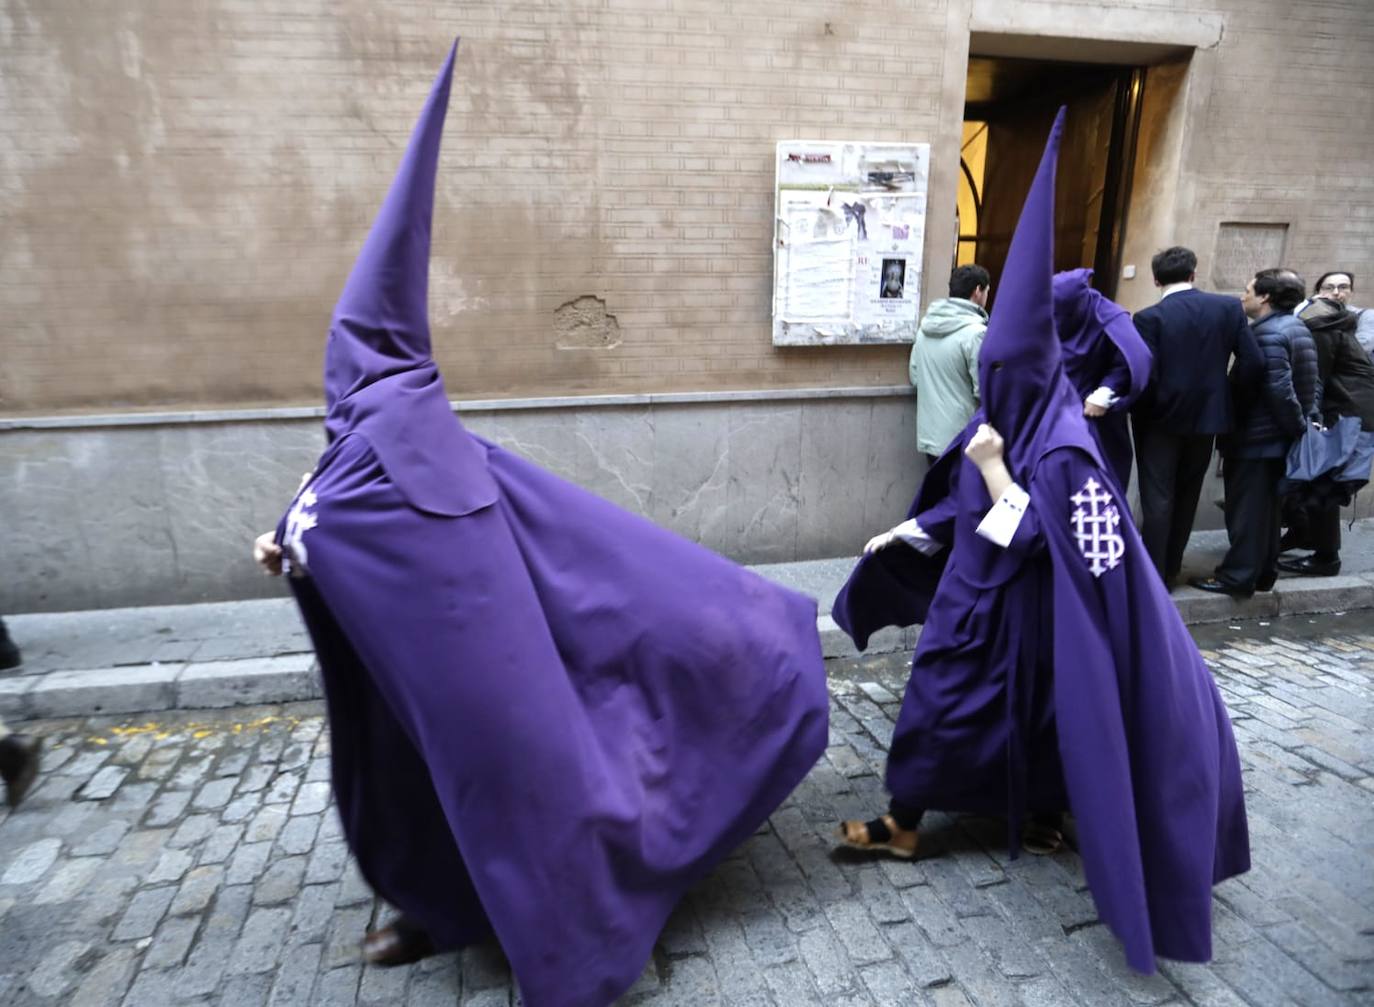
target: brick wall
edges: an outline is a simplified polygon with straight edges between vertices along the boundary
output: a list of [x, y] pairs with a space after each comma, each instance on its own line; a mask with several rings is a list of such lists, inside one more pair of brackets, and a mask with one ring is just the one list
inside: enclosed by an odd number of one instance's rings
[[[438, 358], [456, 397], [901, 383], [904, 348], [774, 349], [770, 343], [772, 154], [776, 140], [794, 137], [936, 141], [931, 219], [953, 198], [954, 145], [962, 100], [948, 85], [963, 72], [969, 0], [747, 4], [723, 0], [554, 0], [544, 3], [323, 3], [306, 0], [146, 0], [94, 7], [71, 0], [4, 0], [0, 7], [0, 413], [318, 401], [320, 360], [328, 315], [451, 36], [463, 34], [441, 172], [430, 298]], [[1362, 1], [1213, 0], [1227, 28], [1210, 61], [1181, 163], [1180, 229], [1205, 255], [1220, 220], [1292, 220], [1290, 263], [1310, 273], [1339, 260], [1374, 285], [1373, 134], [1361, 109], [1374, 95], [1374, 29]], [[941, 294], [948, 254], [937, 226], [926, 251], [926, 294]], [[1197, 4], [1135, 2], [1141, 19]], [[1285, 134], [1279, 143], [1261, 144], [1265, 119]], [[1091, 22], [1097, 5], [1059, 4]]]

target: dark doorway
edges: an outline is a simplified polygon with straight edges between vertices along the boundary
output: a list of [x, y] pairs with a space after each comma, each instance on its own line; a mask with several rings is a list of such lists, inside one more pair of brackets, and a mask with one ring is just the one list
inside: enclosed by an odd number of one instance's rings
[[994, 298], [1011, 235], [1058, 106], [1067, 105], [1066, 129], [1059, 162], [1056, 192], [1055, 268], [1059, 270], [1090, 266], [1095, 270], [1094, 285], [1109, 298], [1116, 294], [1145, 71], [1141, 67], [970, 56], [966, 96], [964, 140], [959, 199], [960, 227], [958, 262], [977, 262], [992, 271]]

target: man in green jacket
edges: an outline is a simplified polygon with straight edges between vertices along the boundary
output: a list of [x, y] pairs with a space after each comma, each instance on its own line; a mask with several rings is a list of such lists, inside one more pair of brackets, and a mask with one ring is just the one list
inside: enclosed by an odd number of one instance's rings
[[909, 377], [917, 392], [917, 446], [932, 464], [972, 418], [979, 401], [978, 368], [979, 351], [987, 328], [988, 315], [985, 309], [990, 291], [990, 276], [986, 268], [971, 264], [957, 267], [950, 277], [950, 297], [933, 301], [919, 326], [909, 363]]

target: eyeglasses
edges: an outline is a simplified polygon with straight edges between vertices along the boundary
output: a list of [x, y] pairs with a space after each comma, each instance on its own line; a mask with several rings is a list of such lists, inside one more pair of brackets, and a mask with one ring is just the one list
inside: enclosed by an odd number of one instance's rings
[[1324, 283], [1319, 288], [1319, 293], [1338, 292], [1347, 292], [1353, 289], [1350, 283], [1333, 284], [1331, 283]]

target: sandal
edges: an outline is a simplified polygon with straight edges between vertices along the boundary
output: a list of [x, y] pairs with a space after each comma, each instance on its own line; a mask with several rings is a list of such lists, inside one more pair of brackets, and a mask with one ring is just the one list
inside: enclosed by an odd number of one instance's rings
[[1051, 825], [1032, 821], [1025, 824], [1022, 830], [1022, 846], [1025, 851], [1034, 855], [1046, 856], [1059, 852], [1064, 846], [1064, 836], [1058, 828]]
[[841, 822], [839, 828], [839, 838], [848, 847], [867, 851], [882, 850], [902, 859], [914, 858], [918, 845], [918, 830], [902, 830], [890, 814], [865, 823], [854, 820]]

